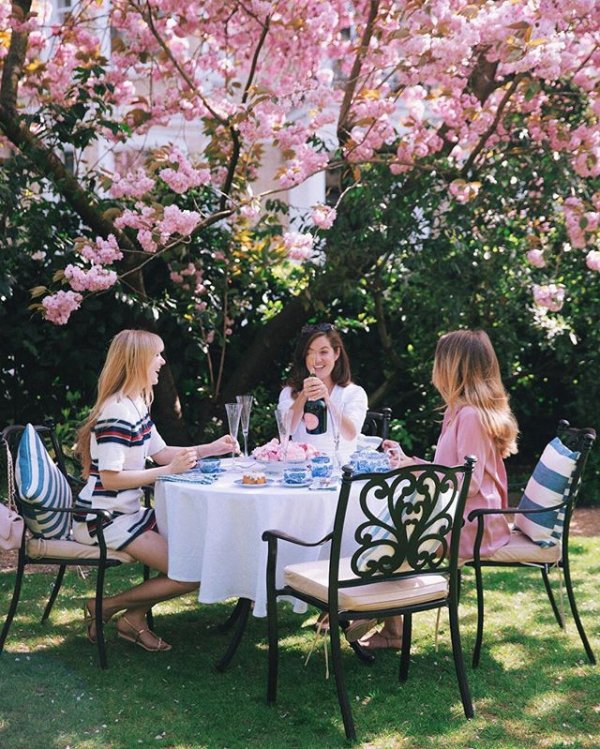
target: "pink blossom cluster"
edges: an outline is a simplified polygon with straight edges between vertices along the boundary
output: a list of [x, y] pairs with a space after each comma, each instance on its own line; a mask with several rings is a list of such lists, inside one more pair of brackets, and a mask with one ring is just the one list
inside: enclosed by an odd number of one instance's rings
[[551, 311], [560, 311], [563, 307], [565, 296], [565, 287], [560, 284], [551, 283], [544, 285], [534, 285], [533, 290], [534, 301], [537, 306], [546, 308]]
[[189, 236], [194, 230], [202, 218], [198, 212], [180, 209], [176, 204], [167, 205], [162, 212], [155, 206], [149, 206], [138, 203], [134, 209], [125, 209], [121, 215], [115, 221], [115, 226], [120, 229], [127, 227], [137, 229], [137, 239], [144, 250], [149, 253], [155, 253], [161, 246], [165, 246], [175, 235], [182, 236]]
[[482, 183], [476, 182], [468, 182], [462, 179], [456, 179], [449, 184], [449, 193], [455, 198], [457, 202], [463, 204], [473, 200], [477, 197]]
[[148, 177], [144, 170], [140, 168], [134, 173], [128, 172], [124, 177], [116, 173], [113, 178], [113, 182], [110, 189], [110, 197], [117, 198], [129, 197], [134, 198], [141, 198], [153, 188], [155, 184], [155, 180]]
[[283, 236], [283, 245], [287, 256], [290, 260], [299, 261], [307, 260], [313, 256], [313, 251], [314, 239], [312, 235], [291, 231], [293, 232], [286, 232]]
[[563, 206], [563, 211], [565, 218], [566, 229], [571, 243], [575, 248], [583, 249], [598, 236], [600, 227], [600, 192], [593, 196], [591, 205], [587, 207], [582, 199], [574, 197], [570, 197], [565, 200]]
[[311, 217], [314, 225], [321, 229], [326, 230], [330, 228], [333, 224], [337, 215], [336, 209], [322, 204], [317, 204], [312, 208]]
[[586, 264], [589, 269], [593, 271], [600, 271], [600, 251], [592, 250], [586, 256]]
[[63, 325], [67, 323], [72, 312], [79, 308], [83, 299], [81, 294], [71, 291], [61, 291], [51, 295], [46, 296], [41, 303], [44, 309], [43, 314], [44, 318], [57, 325]]
[[69, 263], [64, 270], [64, 275], [72, 289], [77, 292], [86, 291], [92, 292], [105, 290], [115, 285], [118, 279], [116, 272], [107, 269], [97, 265], [93, 265], [87, 270]]
[[[196, 266], [193, 262], [189, 262], [186, 266], [178, 270], [170, 270], [170, 279], [184, 290], [190, 292], [194, 297], [198, 297], [207, 293], [207, 288], [204, 282], [204, 270]], [[198, 308], [198, 304], [203, 304], [202, 311], [206, 308], [206, 303], [197, 303], [196, 307]]]
[[93, 263], [101, 265], [111, 264], [121, 259], [123, 255], [118, 245], [115, 235], [110, 233], [106, 239], [97, 236], [93, 243], [87, 240], [81, 240], [75, 243], [75, 250], [81, 254], [86, 259]]
[[546, 262], [545, 260], [543, 250], [535, 248], [528, 251], [526, 255], [528, 261], [533, 267], [538, 268], [542, 268], [546, 266]]
[[[274, 438], [267, 443], [261, 446], [256, 447], [252, 452], [253, 457], [257, 460], [263, 462], [277, 462], [283, 460], [283, 447], [277, 438]], [[315, 447], [307, 443], [290, 441], [287, 447], [287, 452], [286, 459], [289, 461], [299, 461], [308, 460], [320, 453]]]
[[166, 184], [176, 193], [182, 194], [193, 188], [210, 183], [211, 175], [209, 169], [197, 169], [193, 168], [189, 161], [179, 149], [174, 148], [171, 152], [170, 157], [170, 161], [177, 163], [178, 167], [176, 170], [169, 167], [160, 170], [159, 175]]

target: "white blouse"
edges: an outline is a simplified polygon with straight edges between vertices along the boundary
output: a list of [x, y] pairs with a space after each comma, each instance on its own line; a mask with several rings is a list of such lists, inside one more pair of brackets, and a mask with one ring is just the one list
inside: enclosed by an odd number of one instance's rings
[[[365, 390], [353, 382], [344, 387], [335, 385], [330, 395], [330, 399], [337, 407], [339, 411], [343, 411], [343, 416], [349, 418], [355, 426], [357, 434], [353, 440], [347, 440], [342, 437], [340, 438], [339, 449], [340, 458], [343, 464], [357, 448], [357, 439], [365, 419], [368, 406], [368, 399]], [[292, 441], [309, 443], [321, 452], [328, 454], [333, 457], [335, 445], [334, 441], [331, 415], [328, 412], [327, 431], [321, 435], [308, 434], [302, 418], [292, 436]], [[287, 385], [279, 395], [279, 407], [290, 409], [294, 401], [291, 388]]]

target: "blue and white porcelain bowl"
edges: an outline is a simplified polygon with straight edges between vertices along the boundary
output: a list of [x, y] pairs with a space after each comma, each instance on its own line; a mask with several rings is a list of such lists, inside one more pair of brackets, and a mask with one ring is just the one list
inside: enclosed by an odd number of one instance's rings
[[221, 460], [218, 458], [205, 458], [200, 460], [199, 460], [196, 466], [196, 469], [203, 473], [208, 474], [213, 474], [221, 472]]
[[303, 465], [297, 465], [299, 466], [289, 467], [284, 469], [283, 476], [284, 483], [287, 485], [302, 485], [307, 483], [311, 477], [309, 469]]
[[330, 477], [332, 473], [332, 462], [329, 456], [325, 455], [320, 455], [312, 458], [310, 462], [311, 474], [313, 478], [323, 478]]

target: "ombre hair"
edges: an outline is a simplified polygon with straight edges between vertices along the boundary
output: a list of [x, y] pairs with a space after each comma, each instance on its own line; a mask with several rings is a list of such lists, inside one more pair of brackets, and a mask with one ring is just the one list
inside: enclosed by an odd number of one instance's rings
[[339, 332], [330, 323], [322, 323], [314, 325], [308, 325], [303, 328], [297, 343], [293, 358], [292, 369], [286, 383], [291, 388], [294, 399], [302, 391], [304, 379], [310, 374], [306, 364], [306, 358], [310, 347], [314, 340], [322, 336], [326, 337], [338, 356], [331, 374], [332, 381], [336, 384], [344, 387], [351, 383], [351, 371], [349, 359]]
[[78, 431], [75, 451], [81, 461], [84, 477], [88, 476], [91, 464], [90, 445], [91, 435], [99, 414], [107, 400], [113, 395], [120, 394], [124, 396], [139, 394], [149, 407], [153, 398], [153, 389], [150, 371], [152, 360], [163, 348], [164, 344], [158, 335], [144, 330], [122, 330], [112, 340], [98, 382], [98, 392], [96, 401], [88, 417]]
[[454, 410], [466, 405], [472, 406], [478, 411], [484, 428], [489, 434], [503, 458], [517, 452], [518, 425], [509, 405], [509, 400], [501, 379], [499, 364], [491, 342], [487, 334], [481, 330], [458, 330], [443, 335], [437, 343], [432, 375], [432, 382], [450, 409]]

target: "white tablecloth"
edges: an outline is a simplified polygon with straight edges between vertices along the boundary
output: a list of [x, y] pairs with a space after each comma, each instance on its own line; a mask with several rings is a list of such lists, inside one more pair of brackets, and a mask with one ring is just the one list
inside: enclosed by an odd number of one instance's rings
[[[167, 538], [169, 551], [169, 577], [184, 581], [200, 581], [199, 602], [214, 603], [233, 597], [249, 598], [255, 602], [253, 612], [256, 617], [266, 617], [266, 574], [267, 544], [260, 539], [264, 530], [279, 529], [306, 541], [316, 541], [332, 530], [339, 490], [312, 491], [306, 488], [290, 488], [274, 485], [250, 489], [233, 483], [241, 477], [240, 472], [227, 471], [211, 486], [189, 483], [157, 482], [155, 489], [155, 504], [159, 531]], [[282, 584], [281, 573], [286, 564], [313, 560], [327, 556], [328, 549], [300, 547], [280, 541], [278, 559], [278, 585]], [[303, 611], [307, 608], [296, 600], [294, 610]]]

